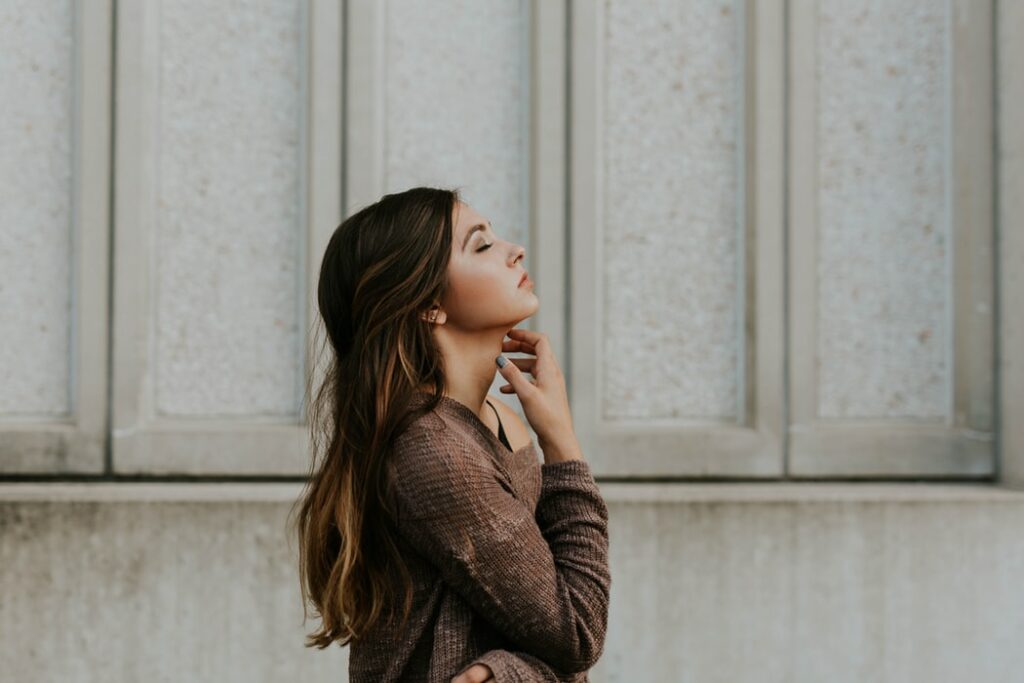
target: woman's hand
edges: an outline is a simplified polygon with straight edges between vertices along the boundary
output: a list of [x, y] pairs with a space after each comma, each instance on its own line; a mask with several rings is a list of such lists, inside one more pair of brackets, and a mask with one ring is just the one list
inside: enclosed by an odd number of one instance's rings
[[[582, 453], [575, 435], [563, 374], [556, 360], [546, 334], [513, 327], [508, 333], [509, 339], [503, 341], [502, 351], [534, 354], [535, 358], [508, 358], [503, 368], [498, 360], [500, 374], [510, 383], [498, 389], [504, 393], [515, 393], [521, 402], [527, 419], [535, 431], [546, 462], [582, 459]], [[529, 381], [523, 373], [530, 373], [534, 379]]]
[[451, 683], [483, 683], [494, 682], [493, 674], [491, 670], [487, 665], [481, 664], [475, 664], [452, 679]]

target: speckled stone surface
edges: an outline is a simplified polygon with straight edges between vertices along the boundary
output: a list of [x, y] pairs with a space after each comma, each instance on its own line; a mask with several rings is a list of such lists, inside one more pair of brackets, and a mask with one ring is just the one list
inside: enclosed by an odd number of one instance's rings
[[738, 232], [740, 167], [738, 157], [741, 115], [740, 4], [731, 0], [677, 2], [669, 0], [645, 3], [642, 12], [632, 2], [605, 1], [603, 172], [604, 200], [603, 251], [603, 325], [604, 385], [602, 410], [606, 419], [690, 417], [736, 419], [739, 382], [739, 261], [742, 245]]
[[304, 242], [300, 210], [300, 168], [303, 112], [301, 10], [299, 1], [261, 0], [238, 5], [185, 0], [162, 0], [160, 8], [159, 92], [156, 228], [154, 262], [155, 389], [157, 413], [183, 416], [296, 415], [302, 393], [301, 343], [305, 325], [299, 254]]
[[491, 221], [498, 236], [528, 247], [529, 202], [527, 168], [528, 154], [529, 54], [527, 50], [528, 5], [521, 0], [390, 0], [386, 1], [385, 92], [386, 123], [384, 144], [387, 193], [419, 185], [461, 188], [464, 200]]
[[72, 259], [72, 125], [74, 85], [72, 43], [72, 3], [68, 0], [9, 0], [0, 5], [0, 177], [0, 387], [0, 416], [65, 416], [71, 409], [69, 386], [71, 371], [70, 336], [74, 302], [71, 289]]
[[[820, 486], [641, 484], [601, 484], [609, 509], [611, 597], [605, 650], [589, 677], [594, 683], [630, 681], [800, 683], [886, 681], [999, 683], [1019, 680], [1024, 661], [1024, 593], [1019, 582], [1024, 570], [1024, 505], [1020, 494], [985, 495], [977, 487], [916, 485]], [[59, 484], [50, 501], [16, 491], [50, 484], [0, 486], [0, 652], [5, 681], [146, 682], [347, 681], [348, 648], [305, 649], [301, 639], [320, 624], [314, 615], [303, 625], [297, 570], [297, 541], [286, 526], [288, 512], [299, 491], [298, 484]]]
[[0, 660], [4, 665], [4, 682], [53, 682], [300, 681], [346, 681], [348, 651], [336, 645], [324, 651], [304, 647], [303, 639], [321, 623], [312, 614], [304, 626], [298, 571], [297, 541], [286, 530], [287, 503], [192, 501], [169, 502], [141, 501], [126, 504], [106, 501], [45, 502], [15, 508], [0, 501], [0, 607]]
[[888, 0], [882, 3], [853, 0], [822, 0], [818, 14], [817, 79], [818, 203], [818, 309], [819, 415], [828, 418], [873, 417], [942, 417], [949, 412], [951, 334], [950, 330], [949, 263], [951, 256], [948, 172], [948, 106], [947, 3], [930, 0]]

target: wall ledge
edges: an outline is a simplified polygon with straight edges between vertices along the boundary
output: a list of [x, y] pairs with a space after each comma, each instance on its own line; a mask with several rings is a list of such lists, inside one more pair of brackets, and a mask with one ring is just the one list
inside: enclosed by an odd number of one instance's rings
[[[966, 483], [890, 483], [822, 482], [708, 483], [598, 483], [607, 503], [825, 503], [850, 502], [1004, 502], [1024, 503], [1024, 491], [990, 484]], [[298, 482], [24, 482], [0, 482], [0, 504], [8, 502], [182, 502], [209, 503], [252, 502], [287, 503], [295, 501], [302, 492], [303, 484]]]
[[917, 483], [895, 482], [891, 483], [821, 482], [709, 483], [611, 483], [599, 484], [606, 502], [625, 503], [688, 503], [692, 502], [767, 503], [911, 502], [1009, 502], [1024, 503], [1024, 491], [991, 484], [967, 483]]

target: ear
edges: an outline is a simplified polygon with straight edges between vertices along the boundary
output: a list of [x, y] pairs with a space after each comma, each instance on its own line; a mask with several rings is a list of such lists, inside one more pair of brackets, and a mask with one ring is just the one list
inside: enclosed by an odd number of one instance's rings
[[421, 319], [438, 324], [444, 324], [446, 317], [446, 313], [441, 309], [439, 305], [434, 305], [427, 311], [421, 313]]

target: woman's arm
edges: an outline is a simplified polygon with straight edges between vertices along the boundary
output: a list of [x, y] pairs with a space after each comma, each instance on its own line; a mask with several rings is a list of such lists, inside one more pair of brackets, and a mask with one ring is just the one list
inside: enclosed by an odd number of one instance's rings
[[606, 631], [610, 584], [608, 561], [607, 509], [586, 460], [575, 460], [543, 464], [541, 493], [535, 513], [511, 492], [490, 460], [463, 440], [449, 436], [441, 442], [438, 433], [426, 435], [411, 429], [399, 437], [393, 458], [399, 530], [417, 550], [437, 566], [446, 583], [522, 651], [540, 659], [566, 674], [590, 669], [602, 653]]
[[[572, 683], [581, 679], [582, 673], [559, 674], [543, 661], [527, 653], [497, 649], [486, 652], [477, 658], [453, 679], [451, 683], [477, 683], [481, 681], [493, 681], [493, 683]], [[481, 665], [487, 669], [473, 669]], [[489, 670], [491, 678], [486, 674]]]

